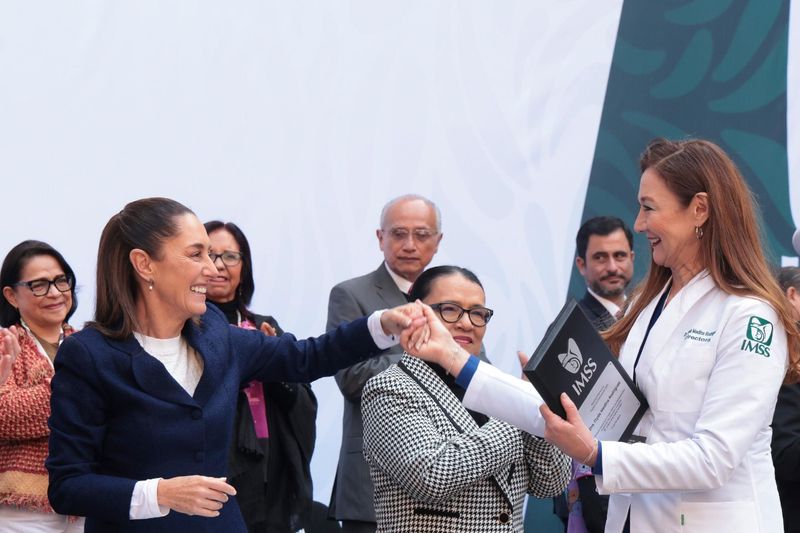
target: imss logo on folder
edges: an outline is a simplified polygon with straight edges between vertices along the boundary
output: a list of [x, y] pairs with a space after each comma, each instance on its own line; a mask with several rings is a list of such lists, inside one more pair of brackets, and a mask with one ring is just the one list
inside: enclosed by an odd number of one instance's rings
[[628, 440], [647, 407], [647, 403], [575, 301], [571, 299], [560, 312], [526, 366], [524, 372], [552, 411], [563, 417], [567, 416], [560, 402], [560, 395], [565, 392], [576, 405], [581, 416], [595, 437], [607, 440]]
[[569, 337], [567, 347], [567, 352], [559, 354], [558, 359], [564, 368], [573, 374], [580, 374], [580, 376], [572, 385], [573, 391], [579, 396], [586, 386], [589, 384], [594, 373], [597, 368], [597, 365], [592, 358], [588, 358], [585, 365], [583, 365], [583, 357], [579, 348], [574, 339]]

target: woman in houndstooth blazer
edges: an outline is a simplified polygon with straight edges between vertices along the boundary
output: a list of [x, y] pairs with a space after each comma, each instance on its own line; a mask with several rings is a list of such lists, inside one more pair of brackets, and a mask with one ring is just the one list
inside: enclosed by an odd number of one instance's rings
[[[379, 532], [523, 532], [522, 505], [526, 491], [538, 497], [551, 497], [563, 491], [569, 479], [569, 461], [563, 454], [545, 441], [517, 429], [506, 423], [468, 411], [460, 403], [463, 394], [447, 371], [405, 354], [400, 362], [368, 381], [363, 393], [362, 410], [364, 421], [364, 454], [369, 464], [375, 488], [375, 506]], [[431, 305], [456, 342], [470, 353], [478, 353], [487, 323], [493, 312], [485, 307], [485, 295], [479, 280], [470, 270], [452, 266], [441, 266], [426, 270], [415, 283], [409, 295]]]

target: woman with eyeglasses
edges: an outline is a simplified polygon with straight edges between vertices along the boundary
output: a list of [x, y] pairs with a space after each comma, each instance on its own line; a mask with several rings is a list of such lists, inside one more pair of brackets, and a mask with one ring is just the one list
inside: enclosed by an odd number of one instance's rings
[[[315, 440], [316, 399], [308, 383], [267, 382], [253, 380], [240, 390], [233, 431], [228, 482], [237, 490], [236, 498], [250, 533], [284, 533], [303, 528], [311, 511], [312, 489], [310, 462]], [[218, 272], [209, 279], [207, 299], [221, 310], [230, 324], [247, 329], [257, 329], [270, 336], [282, 335], [283, 331], [273, 317], [255, 314], [249, 308], [255, 287], [249, 242], [237, 224], [215, 220], [204, 224], [210, 240], [210, 257]]]
[[[438, 367], [405, 354], [400, 362], [368, 381], [362, 395], [362, 411], [364, 418], [364, 453], [370, 467], [375, 490], [377, 532], [419, 532], [457, 531], [467, 533], [523, 531], [522, 507], [526, 492], [540, 497], [552, 497], [565, 489], [570, 475], [568, 458], [553, 446], [508, 424], [465, 409], [461, 404], [463, 390], [456, 385], [447, 361]], [[411, 287], [410, 296], [430, 306], [457, 344], [468, 353], [477, 354], [493, 311], [485, 306], [485, 294], [479, 279], [469, 270], [453, 266], [439, 266], [424, 271]]]
[[50, 413], [51, 381], [54, 374], [53, 359], [62, 340], [73, 332], [67, 321], [77, 308], [77, 301], [73, 292], [75, 280], [74, 272], [60, 253], [47, 244], [39, 241], [27, 240], [14, 247], [7, 255], [0, 270], [0, 284], [3, 294], [0, 304], [0, 326], [14, 328], [20, 348], [7, 382], [0, 387], [0, 532], [70, 532], [83, 531], [83, 519], [56, 514], [48, 502], [47, 494], [48, 480], [45, 462], [48, 451], [48, 417]]

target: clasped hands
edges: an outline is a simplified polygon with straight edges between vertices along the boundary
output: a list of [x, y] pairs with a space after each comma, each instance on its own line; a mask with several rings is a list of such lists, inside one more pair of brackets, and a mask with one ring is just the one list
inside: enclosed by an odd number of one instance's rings
[[457, 376], [461, 369], [469, 358], [469, 354], [454, 341], [450, 333], [442, 324], [432, 308], [418, 300], [386, 311], [381, 316], [381, 325], [385, 333], [399, 336], [400, 343], [406, 353], [420, 358], [424, 360], [438, 364], [450, 374]]

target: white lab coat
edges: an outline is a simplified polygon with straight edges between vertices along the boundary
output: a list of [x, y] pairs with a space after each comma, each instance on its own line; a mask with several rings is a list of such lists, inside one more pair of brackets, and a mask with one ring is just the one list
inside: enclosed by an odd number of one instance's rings
[[[636, 370], [638, 384], [650, 406], [635, 433], [646, 437], [646, 445], [603, 441], [602, 446], [603, 476], [596, 476], [598, 492], [611, 495], [606, 532], [620, 533], [630, 508], [631, 532], [700, 532], [721, 531], [725, 533], [783, 532], [783, 526], [770, 450], [771, 424], [777, 393], [787, 367], [787, 338], [775, 311], [767, 304], [754, 298], [729, 295], [718, 288], [706, 271], [698, 275], [669, 302], [651, 331]], [[464, 406], [513, 423], [535, 434], [542, 434], [542, 418], [529, 414], [542, 403], [538, 395], [518, 383], [480, 365], [464, 397]], [[630, 375], [648, 323], [656, 305], [657, 298], [639, 315], [620, 353], [620, 362]], [[527, 411], [528, 415], [506, 415], [509, 410]], [[770, 340], [769, 344], [752, 339]]]

